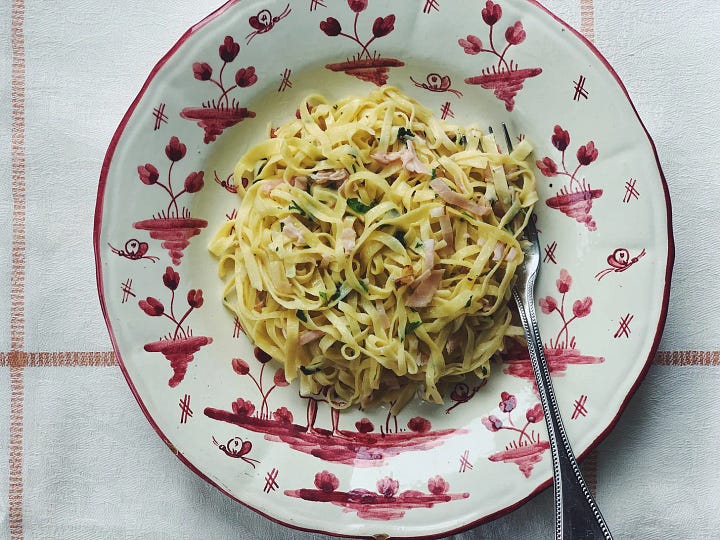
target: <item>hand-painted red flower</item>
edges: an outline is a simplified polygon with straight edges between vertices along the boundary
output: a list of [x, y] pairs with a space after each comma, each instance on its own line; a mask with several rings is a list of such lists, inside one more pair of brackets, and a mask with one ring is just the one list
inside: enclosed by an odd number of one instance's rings
[[508, 413], [515, 409], [517, 404], [517, 400], [515, 396], [503, 391], [501, 394], [501, 401], [499, 404], [500, 411]]
[[527, 410], [526, 414], [526, 418], [528, 422], [532, 423], [536, 423], [540, 422], [543, 418], [543, 412], [541, 404], [537, 403], [536, 405]]
[[197, 62], [193, 64], [193, 69], [194, 77], [198, 80], [203, 81], [207, 81], [211, 79], [212, 75], [212, 67], [207, 63]]
[[549, 314], [556, 310], [558, 307], [557, 301], [551, 296], [547, 296], [539, 299], [539, 303], [541, 310], [544, 314]]
[[286, 378], [284, 368], [280, 367], [275, 371], [273, 379], [274, 384], [278, 387], [287, 387], [289, 384]]
[[475, 55], [481, 52], [482, 48], [482, 43], [479, 37], [472, 35], [468, 35], [465, 39], [461, 38], [458, 41], [459, 44], [463, 49], [465, 53], [471, 55]]
[[248, 67], [239, 69], [235, 75], [235, 79], [236, 83], [239, 87], [244, 88], [251, 86], [257, 82], [258, 78], [256, 74], [254, 65]]
[[482, 417], [481, 420], [482, 424], [489, 430], [493, 432], [497, 432], [498, 430], [502, 428], [503, 424], [502, 420], [501, 420], [494, 415], [490, 415], [489, 417]]
[[507, 28], [505, 33], [505, 37], [507, 41], [510, 45], [516, 45], [524, 41], [526, 37], [526, 33], [521, 22], [517, 21], [511, 26]]
[[591, 310], [592, 302], [592, 297], [586, 297], [582, 300], [576, 300], [573, 304], [572, 308], [574, 316], [580, 318], [584, 317], [590, 314]]
[[157, 299], [153, 297], [147, 297], [146, 300], [139, 300], [139, 306], [147, 315], [152, 316], [159, 316], [163, 315], [164, 311], [164, 307], [162, 303]]
[[385, 17], [378, 17], [374, 22], [372, 30], [373, 36], [376, 38], [384, 37], [390, 33], [394, 30], [394, 23], [396, 18], [394, 14], [392, 14]]
[[390, 477], [383, 477], [376, 482], [377, 489], [380, 494], [387, 498], [391, 498], [395, 496], [399, 489], [399, 481], [396, 480]]
[[350, 8], [353, 12], [358, 13], [363, 11], [367, 8], [368, 4], [368, 0], [348, 0], [348, 4]]
[[537, 160], [536, 164], [538, 168], [543, 175], [547, 177], [553, 177], [557, 175], [558, 169], [557, 165], [554, 160], [549, 157], [545, 157], [541, 160]]
[[320, 29], [327, 35], [331, 37], [337, 36], [341, 33], [342, 29], [340, 24], [338, 20], [332, 17], [329, 17], [325, 20], [320, 22]]
[[203, 188], [204, 184], [204, 174], [203, 170], [198, 172], [191, 172], [187, 177], [184, 184], [185, 191], [188, 193], [195, 193], [199, 191]]
[[289, 425], [293, 423], [294, 418], [291, 411], [290, 411], [284, 406], [273, 412], [273, 417], [275, 421], [285, 425]]
[[588, 165], [596, 160], [598, 156], [598, 150], [596, 149], [593, 141], [591, 141], [586, 144], [580, 147], [577, 152], [577, 156], [578, 162], [582, 165]]
[[331, 493], [336, 490], [339, 486], [339, 481], [337, 477], [332, 473], [326, 470], [315, 474], [314, 482], [315, 486], [320, 490], [326, 493]]
[[188, 304], [193, 308], [201, 308], [204, 302], [203, 293], [201, 289], [192, 289], [188, 291], [187, 298]]
[[558, 290], [562, 295], [568, 292], [571, 286], [572, 282], [572, 277], [565, 268], [560, 271], [560, 276], [558, 280], [556, 280], [556, 285]]
[[268, 362], [273, 359], [272, 358], [269, 354], [258, 347], [254, 347], [254, 355], [257, 360], [263, 364]]
[[428, 491], [435, 495], [441, 495], [447, 493], [449, 490], [449, 483], [441, 476], [438, 475], [433, 477], [428, 480]]
[[137, 167], [139, 177], [142, 182], [147, 185], [152, 185], [158, 182], [159, 177], [159, 173], [156, 167], [149, 163]]
[[238, 374], [242, 376], [247, 375], [250, 371], [249, 365], [245, 360], [238, 358], [234, 358], [231, 363], [232, 363], [232, 367], [234, 371]]
[[375, 427], [373, 423], [367, 418], [362, 418], [361, 420], [356, 422], [355, 425], [356, 428], [359, 433], [369, 433], [373, 431]]
[[424, 418], [418, 416], [413, 418], [408, 421], [408, 428], [412, 431], [418, 433], [425, 433], [431, 430], [431, 422]]
[[181, 143], [178, 138], [179, 137], [174, 136], [170, 138], [169, 144], [165, 148], [165, 152], [167, 156], [171, 161], [175, 162], [181, 160], [185, 156], [187, 149], [185, 144]]
[[232, 409], [234, 414], [241, 416], [250, 416], [255, 412], [255, 407], [253, 403], [248, 400], [245, 400], [239, 397], [232, 405]]
[[566, 150], [569, 145], [570, 141], [570, 137], [569, 132], [565, 130], [559, 125], [555, 125], [553, 134], [551, 138], [551, 142], [558, 150], [562, 152]]
[[176, 290], [179, 285], [180, 281], [180, 276], [172, 267], [168, 266], [163, 276], [163, 282], [167, 288], [173, 291]]
[[499, 4], [495, 4], [493, 1], [489, 0], [486, 3], [486, 7], [482, 9], [482, 17], [486, 24], [493, 26], [501, 18], [502, 14], [502, 10]]
[[223, 43], [219, 48], [219, 55], [221, 59], [225, 62], [233, 62], [237, 56], [240, 49], [240, 45], [230, 36], [226, 36]]

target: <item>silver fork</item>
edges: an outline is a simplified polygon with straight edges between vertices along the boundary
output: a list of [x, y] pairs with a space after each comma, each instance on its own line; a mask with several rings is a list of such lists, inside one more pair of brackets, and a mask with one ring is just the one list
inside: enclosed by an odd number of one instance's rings
[[[540, 250], [537, 229], [531, 216], [525, 230], [524, 262], [517, 270], [517, 280], [512, 293], [518, 308], [528, 344], [528, 348], [548, 431], [553, 469], [555, 516], [555, 540], [601, 539], [612, 540], [612, 535], [582, 475], [565, 430], [554, 392], [535, 313], [534, 288], [540, 265]], [[502, 123], [508, 151], [512, 151], [513, 147], [507, 126]]]

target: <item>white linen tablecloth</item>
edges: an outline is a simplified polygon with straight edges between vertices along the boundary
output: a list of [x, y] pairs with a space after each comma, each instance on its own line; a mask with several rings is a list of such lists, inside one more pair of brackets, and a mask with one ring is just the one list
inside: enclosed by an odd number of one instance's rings
[[[222, 0], [5, 0], [0, 6], [0, 539], [317, 539], [325, 537], [284, 528], [244, 508], [193, 474], [172, 455], [144, 418], [116, 365], [97, 299], [92, 244], [93, 214], [101, 162], [113, 132], [152, 67], [187, 28], [218, 7]], [[646, 378], [612, 434], [586, 459], [584, 470], [617, 539], [720, 539], [720, 468], [717, 464], [720, 417], [717, 413], [720, 394], [720, 291], [713, 268], [720, 268], [720, 222], [716, 208], [720, 201], [720, 151], [716, 148], [720, 113], [717, 89], [720, 82], [720, 3], [715, 0], [545, 0], [545, 5], [595, 42], [623, 79], [657, 146], [672, 197], [677, 254], [669, 315], [660, 350]], [[552, 537], [552, 492], [546, 491], [515, 512], [453, 538], [535, 539]]]

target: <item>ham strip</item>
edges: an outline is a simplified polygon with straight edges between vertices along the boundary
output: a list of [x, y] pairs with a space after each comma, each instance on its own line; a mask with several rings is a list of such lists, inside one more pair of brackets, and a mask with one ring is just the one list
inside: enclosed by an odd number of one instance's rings
[[289, 216], [280, 221], [283, 225], [283, 233], [290, 239], [301, 243], [304, 239], [302, 230], [298, 229], [293, 223], [293, 219]]
[[302, 333], [299, 337], [298, 340], [298, 345], [301, 346], [305, 345], [321, 338], [325, 335], [325, 332], [318, 330], [313, 330]]
[[393, 152], [380, 152], [372, 154], [371, 157], [381, 164], [388, 164], [398, 160], [402, 161], [403, 167], [410, 172], [413, 172], [421, 174], [429, 174], [429, 171], [427, 167], [418, 157], [414, 148], [412, 141], [408, 140], [406, 142], [406, 148]]
[[418, 278], [418, 285], [406, 302], [406, 306], [411, 307], [425, 307], [429, 305], [435, 293], [438, 289], [442, 280], [443, 270], [424, 271], [422, 278]]
[[272, 190], [285, 182], [281, 179], [274, 180], [265, 180], [262, 185], [261, 189], [261, 193], [266, 196], [270, 194]]
[[352, 251], [356, 244], [356, 233], [353, 227], [348, 227], [343, 229], [340, 235], [340, 239], [342, 243], [344, 251], [346, 254]]
[[290, 184], [299, 189], [303, 191], [307, 191], [307, 183], [308, 179], [304, 176], [293, 176], [290, 180]]
[[447, 203], [465, 210], [478, 216], [484, 216], [490, 212], [490, 208], [487, 206], [478, 204], [466, 199], [461, 195], [451, 190], [447, 184], [440, 178], [436, 178], [430, 182], [431, 188]]
[[340, 169], [336, 170], [326, 170], [311, 174], [310, 177], [313, 181], [319, 185], [324, 185], [336, 182], [344, 183], [349, 177], [349, 172], [345, 169]]

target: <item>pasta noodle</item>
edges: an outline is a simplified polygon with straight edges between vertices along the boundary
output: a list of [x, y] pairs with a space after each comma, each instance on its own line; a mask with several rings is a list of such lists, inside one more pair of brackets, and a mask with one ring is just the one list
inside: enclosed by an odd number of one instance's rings
[[366, 406], [379, 401], [392, 403], [397, 411], [418, 393], [426, 400], [442, 404], [442, 383], [458, 380], [470, 372], [483, 379], [490, 375], [490, 359], [503, 348], [505, 338], [521, 339], [522, 331], [515, 323], [508, 304], [515, 271], [523, 259], [519, 238], [537, 199], [534, 176], [526, 160], [532, 149], [527, 141], [520, 142], [512, 153], [500, 153], [494, 139], [477, 128], [453, 126], [435, 117], [430, 110], [388, 85], [361, 97], [349, 97], [332, 104], [320, 95], [310, 95], [301, 104], [295, 118], [271, 131], [270, 137], [249, 149], [238, 162], [234, 173], [241, 200], [236, 219], [224, 223], [210, 244], [210, 251], [219, 258], [219, 274], [225, 280], [224, 303], [234, 313], [253, 342], [283, 364], [287, 381], [299, 378], [302, 395], [322, 395], [333, 407]]

